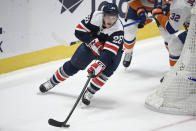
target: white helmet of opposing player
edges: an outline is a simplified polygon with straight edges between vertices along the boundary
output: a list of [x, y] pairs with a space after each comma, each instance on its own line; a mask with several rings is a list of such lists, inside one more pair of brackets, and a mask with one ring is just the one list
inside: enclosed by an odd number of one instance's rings
[[[161, 1], [167, 4], [171, 4], [172, 0], [163, 0]], [[156, 0], [146, 0], [149, 2], [154, 4]]]

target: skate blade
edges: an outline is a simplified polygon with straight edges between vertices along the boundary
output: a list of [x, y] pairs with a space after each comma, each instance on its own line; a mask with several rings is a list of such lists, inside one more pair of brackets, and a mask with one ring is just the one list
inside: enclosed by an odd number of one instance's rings
[[80, 108], [83, 109], [89, 108], [89, 105], [87, 105], [82, 102], [80, 102], [79, 105]]

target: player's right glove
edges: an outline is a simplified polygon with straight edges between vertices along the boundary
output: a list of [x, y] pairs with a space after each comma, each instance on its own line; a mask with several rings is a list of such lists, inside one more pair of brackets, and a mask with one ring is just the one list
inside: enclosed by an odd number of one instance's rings
[[96, 77], [100, 76], [103, 71], [106, 67], [102, 62], [98, 60], [98, 61], [92, 64], [88, 70], [87, 70], [89, 74], [92, 74], [92, 77]]
[[87, 45], [95, 56], [99, 56], [100, 54], [100, 50], [103, 50], [103, 44], [97, 39], [92, 40], [88, 45], [87, 43]]
[[162, 7], [162, 0], [155, 0], [154, 9], [152, 10], [152, 14], [154, 18], [158, 18], [156, 17], [160, 14], [163, 14]]
[[137, 14], [140, 20], [141, 20], [139, 24], [138, 23], [138, 28], [143, 28], [145, 24], [147, 18], [145, 17], [147, 16], [146, 11], [144, 7], [141, 7], [137, 9]]

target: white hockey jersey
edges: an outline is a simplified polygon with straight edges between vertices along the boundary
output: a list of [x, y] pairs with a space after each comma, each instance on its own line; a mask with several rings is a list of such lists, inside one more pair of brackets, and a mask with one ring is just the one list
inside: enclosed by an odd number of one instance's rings
[[191, 10], [195, 4], [195, 2], [196, 0], [173, 0], [171, 5], [170, 8], [170, 16], [169, 18], [165, 16], [159, 15], [157, 18], [157, 19], [164, 29], [171, 34], [173, 34], [177, 32], [177, 31], [181, 29], [181, 28], [185, 22], [190, 22], [191, 12]]

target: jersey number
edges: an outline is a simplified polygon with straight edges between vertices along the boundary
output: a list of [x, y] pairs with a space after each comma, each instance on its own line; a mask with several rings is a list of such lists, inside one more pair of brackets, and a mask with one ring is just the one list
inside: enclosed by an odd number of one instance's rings
[[180, 18], [180, 15], [175, 13], [172, 13], [170, 17], [170, 19], [176, 21], [174, 22], [178, 22]]
[[119, 35], [121, 36], [114, 36], [113, 39], [114, 39], [113, 42], [117, 44], [121, 44], [123, 40], [123, 35]]

